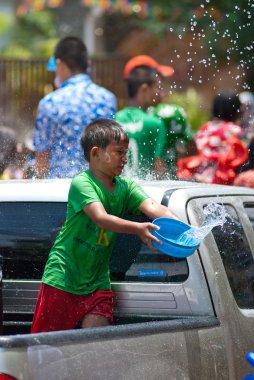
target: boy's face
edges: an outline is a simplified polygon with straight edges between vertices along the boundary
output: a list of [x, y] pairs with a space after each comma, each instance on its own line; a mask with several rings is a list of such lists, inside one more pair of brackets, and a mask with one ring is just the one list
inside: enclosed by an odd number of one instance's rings
[[155, 106], [161, 102], [164, 95], [162, 83], [161, 78], [158, 74], [155, 79], [153, 84], [149, 85], [144, 85], [145, 90], [144, 88], [143, 96], [142, 94], [145, 104], [146, 108], [150, 106]]
[[119, 142], [115, 141], [111, 142], [105, 149], [98, 148], [98, 156], [99, 160], [98, 161], [99, 169], [108, 175], [113, 177], [121, 174], [127, 161], [128, 145], [128, 141], [124, 140], [124, 136], [122, 136]]

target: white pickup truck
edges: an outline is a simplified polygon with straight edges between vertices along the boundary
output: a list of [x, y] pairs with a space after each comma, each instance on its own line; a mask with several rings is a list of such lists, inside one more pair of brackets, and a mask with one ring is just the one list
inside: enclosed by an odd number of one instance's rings
[[[94, 329], [79, 329], [39, 334], [29, 334], [31, 322], [40, 281], [49, 250], [65, 218], [69, 180], [59, 180], [27, 181], [0, 181], [0, 250], [2, 275], [2, 334], [0, 338], [0, 380], [72, 380], [76, 379], [99, 380], [189, 380], [242, 379], [251, 369], [245, 359], [245, 354], [254, 348], [254, 189], [173, 181], [140, 182], [145, 191], [153, 198], [167, 206], [185, 222], [194, 225], [201, 225], [204, 219], [204, 207], [211, 202], [223, 204], [230, 216], [223, 228], [215, 227], [202, 242], [196, 252], [186, 259], [179, 259], [147, 249], [136, 236], [120, 234], [111, 261], [111, 273], [112, 287], [115, 293], [114, 317], [115, 321], [113, 326]], [[134, 218], [141, 221], [144, 217], [127, 215], [126, 218]]]

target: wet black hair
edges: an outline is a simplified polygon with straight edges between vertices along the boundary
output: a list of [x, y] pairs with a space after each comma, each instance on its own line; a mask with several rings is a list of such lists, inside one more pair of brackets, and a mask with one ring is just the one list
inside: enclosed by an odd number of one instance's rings
[[214, 117], [227, 121], [235, 121], [239, 116], [241, 105], [239, 97], [237, 93], [230, 89], [225, 89], [221, 91], [215, 96], [213, 103], [213, 117]]
[[91, 149], [95, 146], [104, 149], [110, 144], [114, 141], [119, 142], [122, 136], [124, 137], [124, 141], [129, 142], [129, 138], [122, 128], [120, 124], [113, 120], [109, 119], [101, 118], [89, 124], [84, 130], [81, 139], [81, 146], [84, 151], [84, 157], [88, 162], [90, 158], [90, 153]]
[[146, 84], [150, 86], [154, 84], [156, 82], [156, 78], [160, 75], [156, 69], [148, 66], [136, 66], [130, 73], [126, 80], [128, 96], [131, 98], [135, 97], [137, 93], [139, 88], [142, 84]]
[[56, 46], [55, 50], [54, 55], [56, 59], [60, 59], [62, 61], [68, 66], [71, 71], [77, 70], [78, 69], [84, 72], [86, 72], [88, 65], [88, 54], [87, 49], [85, 45], [82, 40], [76, 37], [69, 36], [64, 38], [60, 40]]

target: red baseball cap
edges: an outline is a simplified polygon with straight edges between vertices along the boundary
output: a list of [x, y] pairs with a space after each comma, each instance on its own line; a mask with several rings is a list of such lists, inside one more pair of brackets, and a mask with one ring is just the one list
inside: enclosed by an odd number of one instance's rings
[[124, 68], [123, 75], [124, 79], [126, 79], [130, 73], [135, 67], [142, 66], [146, 66], [154, 68], [163, 76], [166, 77], [172, 76], [174, 74], [174, 70], [171, 66], [167, 66], [161, 65], [154, 59], [150, 56], [146, 55], [139, 55], [130, 59], [126, 64]]

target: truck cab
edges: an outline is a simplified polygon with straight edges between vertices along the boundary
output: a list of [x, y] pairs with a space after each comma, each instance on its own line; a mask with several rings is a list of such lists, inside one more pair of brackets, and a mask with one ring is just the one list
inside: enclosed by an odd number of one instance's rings
[[[212, 202], [223, 205], [227, 211], [228, 217], [223, 227], [215, 227], [204, 239], [195, 253], [187, 258], [180, 259], [151, 250], [133, 235], [119, 234], [111, 259], [110, 267], [112, 287], [114, 294], [114, 325], [95, 329], [81, 330], [78, 325], [75, 330], [38, 334], [29, 334], [36, 299], [45, 263], [50, 249], [65, 220], [69, 180], [2, 181], [0, 199], [0, 254], [2, 258], [2, 279], [3, 331], [0, 340], [0, 373], [9, 375], [16, 379], [64, 379], [85, 378], [82, 374], [89, 373], [89, 379], [193, 379], [197, 378], [212, 379], [239, 379], [249, 370], [244, 355], [253, 349], [254, 341], [252, 332], [254, 327], [254, 191], [246, 188], [200, 184], [192, 182], [164, 181], [139, 182], [145, 191], [154, 199], [168, 207], [185, 223], [200, 226], [205, 219], [204, 208]], [[145, 216], [125, 215], [128, 220], [147, 221]]]

